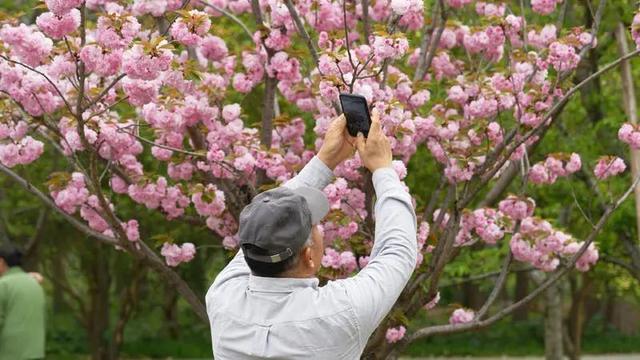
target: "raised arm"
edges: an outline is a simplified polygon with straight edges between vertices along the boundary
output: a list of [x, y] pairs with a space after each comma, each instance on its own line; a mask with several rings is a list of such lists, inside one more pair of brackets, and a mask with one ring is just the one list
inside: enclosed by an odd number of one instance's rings
[[380, 168], [373, 173], [373, 181], [377, 197], [375, 208], [375, 241], [368, 265], [355, 276], [344, 281], [343, 285], [351, 300], [359, 320], [361, 341], [364, 344], [375, 329], [390, 310], [399, 296], [409, 279], [415, 267], [417, 255], [416, 226], [415, 215], [410, 196], [404, 189], [393, 168]]
[[377, 198], [375, 209], [375, 234], [374, 245], [368, 265], [355, 277], [335, 282], [334, 286], [342, 286], [353, 304], [359, 324], [361, 346], [365, 345], [369, 336], [390, 310], [408, 281], [415, 267], [417, 255], [416, 220], [411, 198], [400, 181], [397, 174], [391, 167], [391, 151], [388, 139], [382, 132], [378, 116], [374, 113], [369, 138], [365, 141], [362, 137], [358, 137], [358, 150], [364, 163], [373, 173], [372, 178]]

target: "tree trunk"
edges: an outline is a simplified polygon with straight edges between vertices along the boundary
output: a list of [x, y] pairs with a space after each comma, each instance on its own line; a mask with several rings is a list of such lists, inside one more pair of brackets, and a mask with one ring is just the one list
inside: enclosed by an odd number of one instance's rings
[[468, 282], [462, 285], [463, 300], [462, 303], [467, 307], [473, 309], [478, 309], [482, 306], [483, 302], [479, 288], [479, 287], [476, 283]]
[[176, 340], [179, 336], [179, 327], [177, 313], [177, 305], [178, 295], [170, 286], [165, 286], [164, 291], [163, 313], [165, 320], [165, 324], [169, 337]]
[[[514, 302], [518, 301], [525, 297], [528, 293], [528, 285], [529, 280], [527, 272], [516, 272], [516, 282], [515, 287]], [[513, 316], [513, 320], [518, 321], [524, 321], [528, 319], [528, 306], [523, 306], [514, 311]]]
[[[62, 311], [66, 306], [64, 299], [64, 291], [61, 286], [59, 282], [52, 282], [53, 286], [53, 299], [52, 301], [53, 311], [56, 312]], [[64, 258], [59, 249], [53, 249], [55, 255], [51, 257], [51, 272], [52, 276], [56, 279], [62, 278], [62, 274], [65, 270], [64, 269], [63, 260]]]
[[109, 292], [111, 280], [109, 272], [108, 262], [105, 255], [105, 250], [101, 244], [95, 244], [93, 260], [91, 259], [90, 269], [88, 281], [89, 285], [90, 308], [89, 313], [88, 330], [89, 344], [92, 360], [109, 360], [109, 341], [106, 333], [109, 326]]
[[545, 358], [548, 360], [563, 360], [562, 325], [562, 299], [559, 284], [556, 283], [548, 288], [545, 292], [545, 322]]
[[[636, 125], [638, 121], [636, 97], [633, 77], [629, 60], [621, 62], [620, 68], [622, 83], [624, 106], [627, 117], [632, 124]], [[618, 22], [616, 30], [616, 38], [618, 47], [618, 51], [621, 56], [628, 54], [629, 50], [627, 38], [627, 28], [622, 22]], [[631, 165], [632, 177], [636, 179], [640, 166], [640, 151], [631, 149]], [[636, 229], [638, 238], [640, 238], [640, 186], [636, 186], [635, 191], [636, 221]]]
[[133, 276], [128, 285], [123, 289], [119, 300], [120, 306], [119, 315], [114, 328], [111, 340], [109, 358], [112, 359], [117, 359], [124, 341], [124, 332], [127, 325], [138, 304], [140, 292], [140, 282], [145, 279], [146, 269], [140, 262], [136, 262], [132, 267], [131, 271]]
[[585, 301], [591, 290], [593, 283], [593, 279], [585, 274], [582, 274], [582, 285], [579, 290], [574, 292], [572, 296], [571, 310], [569, 314], [569, 335], [571, 339], [571, 349], [570, 356], [571, 360], [579, 360], [582, 353], [582, 333], [584, 329], [585, 317], [584, 309]]

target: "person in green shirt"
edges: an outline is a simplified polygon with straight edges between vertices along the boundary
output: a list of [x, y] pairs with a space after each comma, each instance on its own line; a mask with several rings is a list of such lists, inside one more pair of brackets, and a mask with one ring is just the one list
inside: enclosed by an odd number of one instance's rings
[[35, 277], [25, 272], [21, 267], [21, 252], [14, 247], [9, 245], [0, 246], [0, 360], [16, 360], [39, 359], [44, 358], [45, 338], [45, 296], [42, 288]]

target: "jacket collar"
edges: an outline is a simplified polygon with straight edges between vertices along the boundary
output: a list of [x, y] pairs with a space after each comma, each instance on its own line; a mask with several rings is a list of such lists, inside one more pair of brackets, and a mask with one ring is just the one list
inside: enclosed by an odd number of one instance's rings
[[4, 274], [5, 275], [17, 274], [24, 273], [24, 271], [21, 267], [17, 266], [13, 266], [6, 270]]
[[249, 277], [248, 289], [251, 291], [278, 293], [288, 293], [298, 289], [311, 287], [317, 288], [320, 281], [316, 278], [280, 278], [262, 277], [251, 275]]

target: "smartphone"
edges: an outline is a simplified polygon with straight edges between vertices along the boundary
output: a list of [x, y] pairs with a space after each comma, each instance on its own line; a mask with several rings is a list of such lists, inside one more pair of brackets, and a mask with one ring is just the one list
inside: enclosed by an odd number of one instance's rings
[[342, 93], [339, 96], [342, 109], [347, 121], [347, 128], [349, 135], [356, 137], [359, 131], [367, 138], [371, 123], [371, 119], [366, 99], [362, 95]]

